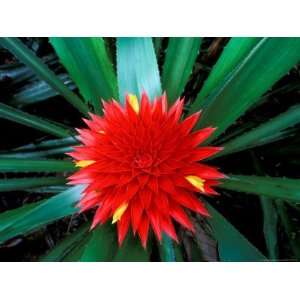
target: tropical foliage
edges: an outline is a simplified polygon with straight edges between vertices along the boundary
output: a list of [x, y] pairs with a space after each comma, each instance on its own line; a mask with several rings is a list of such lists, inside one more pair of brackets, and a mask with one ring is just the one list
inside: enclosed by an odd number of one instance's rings
[[[28, 238], [38, 232], [47, 234], [47, 228], [56, 224], [60, 231], [59, 236], [44, 253], [35, 258], [42, 261], [167, 261], [261, 261], [300, 258], [300, 244], [298, 238], [297, 220], [300, 197], [300, 180], [297, 176], [299, 137], [300, 105], [287, 97], [280, 109], [274, 109], [274, 95], [285, 95], [299, 88], [299, 81], [291, 82], [284, 80], [289, 72], [298, 73], [297, 65], [300, 59], [300, 38], [240, 38], [221, 39], [217, 39], [195, 38], [49, 38], [56, 55], [40, 56], [33, 46], [18, 38], [0, 38], [0, 45], [19, 62], [3, 64], [0, 69], [0, 79], [8, 86], [9, 92], [3, 95], [0, 104], [0, 115], [5, 125], [14, 122], [23, 133], [39, 131], [40, 135], [22, 144], [22, 139], [9, 145], [2, 145], [0, 156], [0, 189], [6, 202], [13, 201], [15, 196], [29, 198], [29, 202], [24, 201], [14, 206], [0, 207], [0, 248], [13, 247], [20, 238]], [[82, 117], [89, 118], [89, 112], [102, 116], [103, 102], [114, 98], [123, 106], [127, 92], [141, 97], [144, 90], [152, 100], [166, 91], [170, 106], [180, 97], [185, 96], [185, 117], [202, 109], [201, 119], [196, 125], [196, 129], [213, 126], [217, 128], [207, 142], [211, 145], [225, 147], [223, 151], [208, 159], [208, 163], [221, 168], [227, 177], [218, 188], [219, 197], [202, 197], [211, 216], [206, 218], [190, 213], [190, 217], [195, 227], [195, 235], [181, 228], [176, 228], [179, 239], [178, 244], [164, 234], [160, 244], [151, 235], [146, 250], [141, 246], [137, 238], [131, 234], [127, 236], [123, 244], [119, 248], [115, 225], [107, 224], [90, 229], [93, 212], [79, 214], [77, 205], [85, 185], [69, 186], [66, 179], [78, 169], [67, 154], [79, 143], [75, 129], [83, 126]], [[218, 50], [211, 65], [206, 67], [202, 59], [217, 45]], [[278, 161], [285, 162], [287, 172], [273, 170]], [[260, 160], [262, 156], [269, 156], [272, 162], [269, 167]], [[42, 103], [48, 103], [49, 111], [38, 109]], [[256, 233], [259, 237], [249, 233], [253, 227], [259, 228]]]

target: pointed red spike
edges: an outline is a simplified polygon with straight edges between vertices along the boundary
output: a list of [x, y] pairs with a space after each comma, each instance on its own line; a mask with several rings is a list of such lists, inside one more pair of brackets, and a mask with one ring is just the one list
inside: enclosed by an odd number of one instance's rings
[[174, 220], [175, 220], [183, 226], [192, 231], [193, 232], [195, 231], [194, 227], [190, 220], [184, 211], [179, 205], [173, 204], [170, 209], [170, 214]]
[[146, 248], [148, 236], [149, 228], [149, 221], [148, 217], [144, 214], [142, 217], [141, 223], [140, 224], [138, 228], [138, 233], [142, 243], [143, 247]]
[[129, 229], [130, 221], [130, 213], [128, 209], [122, 216], [120, 220], [117, 222], [118, 236], [118, 240], [119, 246], [121, 246], [124, 240]]

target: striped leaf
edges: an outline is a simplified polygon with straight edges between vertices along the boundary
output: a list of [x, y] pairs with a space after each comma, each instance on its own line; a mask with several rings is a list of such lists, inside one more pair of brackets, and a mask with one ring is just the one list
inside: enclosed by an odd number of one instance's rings
[[29, 49], [17, 38], [0, 38], [0, 45], [6, 48], [11, 52], [22, 62], [32, 69], [38, 77], [39, 76], [42, 80], [45, 80], [52, 88], [56, 90], [68, 101], [77, 109], [84, 114], [88, 114], [88, 108], [77, 95], [67, 88], [61, 80], [44, 64], [42, 60], [38, 57]]
[[236, 67], [249, 53], [252, 48], [258, 43], [261, 38], [243, 37], [232, 37], [228, 43], [225, 47], [220, 57], [209, 74], [208, 77], [191, 107], [191, 112], [197, 111], [206, 107], [208, 103], [207, 98], [225, 79], [228, 74], [233, 71]]
[[80, 261], [90, 262], [101, 261], [111, 261], [113, 258], [117, 250], [117, 237], [115, 231], [115, 227], [109, 223], [99, 226], [91, 232], [89, 234], [91, 237], [86, 246], [80, 259]]
[[63, 64], [76, 84], [79, 88], [80, 92], [86, 101], [91, 103], [97, 113], [101, 112], [100, 98], [107, 100], [113, 98], [118, 99], [117, 87], [117, 83], [112, 64], [107, 53], [104, 41], [102, 38], [70, 37], [65, 38], [59, 37], [51, 37], [50, 41]]
[[266, 92], [300, 60], [300, 38], [264, 38], [256, 45], [235, 69], [226, 78], [218, 87], [219, 88], [210, 95], [209, 104], [203, 112], [201, 122], [197, 124], [202, 127], [209, 126], [213, 126], [217, 127], [213, 137], [216, 138], [238, 119], [245, 111], [259, 100], [262, 95]]
[[263, 123], [257, 127], [237, 137], [222, 145], [225, 149], [218, 154], [214, 157], [219, 157], [236, 152], [250, 149], [255, 147], [264, 145], [268, 143], [274, 142], [286, 137], [287, 129], [294, 126], [300, 122], [300, 105], [297, 105], [290, 108], [285, 112], [268, 121]]
[[153, 99], [161, 94], [161, 88], [159, 72], [155, 54], [153, 44], [151, 38], [117, 38], [117, 69], [119, 92], [119, 96], [122, 103], [126, 94], [131, 93], [140, 96], [143, 91], [147, 92], [150, 98]]
[[274, 177], [255, 176], [237, 175], [230, 175], [230, 177], [224, 181], [220, 188], [241, 192], [242, 192], [269, 197], [277, 199], [278, 198], [284, 199], [292, 202], [293, 203], [300, 203], [300, 179], [294, 179]]
[[43, 119], [34, 115], [30, 114], [14, 108], [0, 102], [0, 118], [2, 118], [14, 122], [30, 127], [49, 134], [53, 135], [57, 137], [67, 137], [71, 135], [72, 131], [66, 128], [65, 126], [57, 124], [48, 120]]
[[162, 85], [163, 89], [167, 92], [169, 102], [174, 102], [182, 93], [191, 73], [198, 54], [200, 50], [201, 44], [201, 38], [191, 38], [187, 37], [179, 38], [170, 38], [166, 54], [162, 75]]
[[64, 185], [66, 182], [65, 178], [61, 177], [29, 177], [31, 178], [27, 178], [5, 179], [0, 179], [0, 192], [20, 191], [32, 188], [44, 187], [56, 185]]
[[5, 159], [0, 159], [0, 172], [58, 172], [75, 171], [76, 169], [75, 164], [70, 161], [56, 160], [46, 159], [32, 160], [26, 159], [10, 158]]
[[215, 209], [207, 203], [207, 207], [211, 216], [208, 221], [212, 227], [215, 237], [218, 242], [219, 253], [221, 261], [244, 262], [248, 262], [267, 261], [267, 258], [255, 247], [228, 221]]
[[71, 234], [58, 243], [58, 244], [45, 255], [40, 258], [40, 261], [45, 262], [54, 262], [63, 261], [64, 258], [70, 254], [87, 235], [90, 224], [91, 223], [85, 223], [85, 224], [81, 226], [81, 227]]
[[75, 206], [79, 200], [84, 186], [78, 185], [67, 190], [46, 200], [41, 201], [37, 203], [23, 205], [22, 207], [12, 210], [10, 210], [0, 214], [0, 243], [4, 242], [9, 239], [18, 235], [27, 234], [61, 218], [75, 213], [79, 210]]

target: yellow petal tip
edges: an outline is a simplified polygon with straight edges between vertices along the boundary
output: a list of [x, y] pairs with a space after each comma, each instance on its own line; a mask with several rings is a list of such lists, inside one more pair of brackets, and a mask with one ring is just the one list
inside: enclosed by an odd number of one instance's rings
[[197, 176], [191, 175], [185, 177], [188, 182], [192, 184], [192, 185], [198, 189], [203, 192], [205, 191], [204, 188], [204, 184], [205, 180]]
[[80, 167], [81, 168], [86, 167], [96, 162], [93, 160], [81, 160], [79, 161], [78, 161], [75, 163], [76, 167]]
[[139, 104], [137, 96], [132, 94], [129, 94], [128, 97], [130, 106], [131, 106], [134, 111], [138, 114], [139, 112]]
[[113, 224], [120, 220], [122, 216], [126, 210], [128, 206], [128, 203], [124, 203], [118, 207], [114, 213], [113, 216], [112, 224]]

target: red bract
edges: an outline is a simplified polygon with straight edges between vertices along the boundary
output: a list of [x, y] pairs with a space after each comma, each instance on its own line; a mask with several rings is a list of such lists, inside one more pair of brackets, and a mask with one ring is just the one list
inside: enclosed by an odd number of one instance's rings
[[142, 94], [140, 105], [135, 95], [127, 95], [125, 108], [115, 101], [103, 102], [104, 112], [103, 117], [91, 114], [91, 120], [84, 120], [89, 129], [78, 129], [82, 145], [74, 148], [73, 152], [69, 153], [76, 161], [76, 165], [82, 168], [70, 177], [70, 184], [87, 184], [79, 204], [81, 211], [97, 207], [91, 228], [112, 219], [112, 223], [117, 223], [119, 245], [121, 245], [130, 227], [134, 234], [138, 233], [144, 247], [146, 247], [149, 229], [152, 228], [157, 238], [161, 241], [162, 231], [178, 242], [173, 221], [194, 232], [194, 228], [185, 210], [190, 210], [208, 217], [208, 213], [203, 203], [198, 199], [199, 193], [211, 195], [217, 194], [213, 188], [224, 175], [215, 168], [199, 162], [211, 156], [222, 149], [218, 147], [198, 146], [216, 130], [212, 126], [195, 131], [191, 131], [200, 117], [200, 113], [196, 113], [181, 121], [184, 100], [180, 99], [168, 110], [167, 106], [167, 100], [165, 95], [157, 98], [151, 104], [146, 94]]

